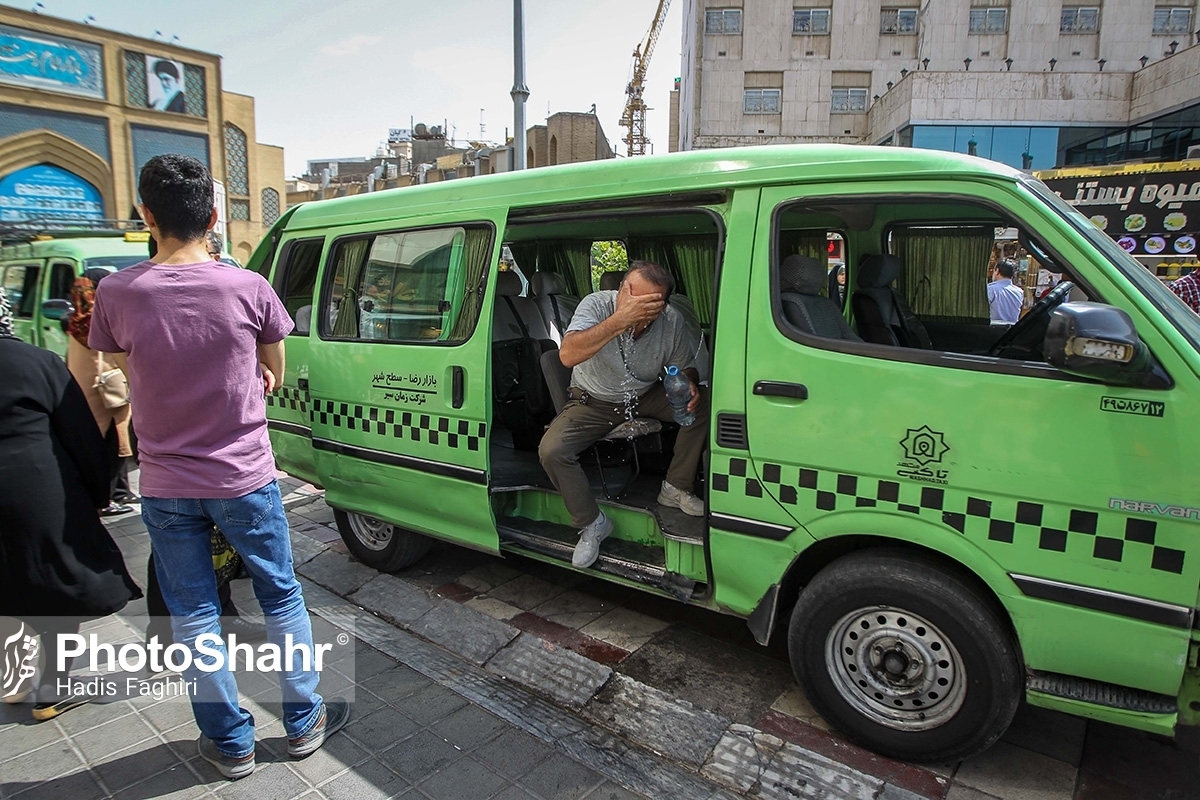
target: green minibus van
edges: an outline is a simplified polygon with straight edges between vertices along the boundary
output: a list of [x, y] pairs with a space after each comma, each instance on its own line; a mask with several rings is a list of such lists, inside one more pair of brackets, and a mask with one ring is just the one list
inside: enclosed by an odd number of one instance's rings
[[[590, 254], [594, 242], [621, 242], [630, 257], [663, 264], [677, 280], [677, 300], [693, 310], [711, 404], [711, 440], [697, 485], [707, 513], [696, 518], [655, 503], [671, 429], [609, 444], [581, 457], [615, 529], [589, 574], [744, 619], [760, 644], [785, 636], [795, 674], [820, 713], [844, 733], [881, 754], [935, 762], [980, 752], [1004, 733], [1020, 701], [1166, 735], [1200, 720], [1200, 491], [1200, 319], [1084, 217], [1029, 175], [980, 158], [906, 148], [811, 145], [712, 150], [537, 169], [374, 193], [295, 207], [278, 220], [248, 264], [269, 278], [295, 321], [282, 388], [267, 400], [271, 437], [280, 468], [323, 486], [348, 549], [363, 563], [388, 572], [416, 562], [434, 538], [498, 555], [515, 554], [569, 568], [577, 533], [537, 459], [537, 440], [555, 411], [555, 339], [578, 299], [595, 289]], [[1062, 279], [1040, 298], [1027, 290], [1025, 312], [1014, 325], [992, 323], [987, 294], [989, 267], [1003, 254], [1035, 276], [1043, 267]], [[843, 294], [826, 273], [833, 240], [847, 273]]]
[[[66, 228], [59, 226], [43, 229], [22, 224], [8, 229], [0, 229], [0, 282], [13, 306], [14, 333], [26, 342], [52, 350], [65, 359], [68, 340], [59, 321], [74, 311], [71, 305], [71, 289], [74, 281], [88, 269], [98, 267], [124, 268], [148, 259], [149, 231], [101, 227]], [[123, 223], [139, 227], [141, 223]]]

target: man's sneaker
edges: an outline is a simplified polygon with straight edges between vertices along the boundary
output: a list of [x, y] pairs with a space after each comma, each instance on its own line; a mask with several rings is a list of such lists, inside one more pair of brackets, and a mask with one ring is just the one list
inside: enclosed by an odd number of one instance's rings
[[231, 757], [220, 752], [212, 740], [202, 734], [197, 741], [197, 748], [200, 756], [213, 765], [222, 776], [230, 780], [236, 780], [250, 775], [255, 769], [255, 755], [253, 751], [245, 756], [238, 758]]
[[657, 501], [660, 505], [677, 508], [691, 516], [703, 516], [705, 512], [704, 502], [694, 494], [678, 489], [664, 480]]
[[76, 708], [89, 702], [90, 698], [86, 696], [71, 696], [54, 702], [41, 702], [35, 703], [32, 709], [32, 717], [38, 722], [51, 720], [72, 709]]
[[596, 519], [580, 531], [580, 538], [573, 553], [572, 562], [573, 566], [580, 569], [589, 567], [598, 559], [600, 543], [611, 534], [614, 528], [613, 522], [601, 511]]
[[346, 724], [350, 714], [349, 704], [346, 699], [339, 697], [323, 701], [320, 720], [306, 735], [288, 739], [288, 753], [290, 757], [298, 759], [309, 756], [323, 745], [326, 739]]

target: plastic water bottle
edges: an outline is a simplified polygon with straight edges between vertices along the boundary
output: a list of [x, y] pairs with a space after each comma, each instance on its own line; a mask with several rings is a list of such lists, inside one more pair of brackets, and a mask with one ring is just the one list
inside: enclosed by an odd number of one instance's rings
[[682, 426], [689, 426], [695, 422], [695, 414], [687, 410], [687, 406], [691, 399], [690, 381], [676, 365], [670, 365], [664, 368], [665, 374], [663, 380], [664, 388], [669, 402], [673, 409], [673, 417], [676, 423]]

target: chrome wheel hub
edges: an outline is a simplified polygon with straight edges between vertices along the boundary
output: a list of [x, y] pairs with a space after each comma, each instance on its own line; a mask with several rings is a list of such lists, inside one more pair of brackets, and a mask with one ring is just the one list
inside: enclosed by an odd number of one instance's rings
[[352, 512], [348, 512], [348, 518], [350, 527], [356, 538], [364, 547], [374, 551], [382, 551], [388, 546], [394, 536], [394, 526], [378, 519]]
[[965, 697], [966, 675], [962, 659], [954, 645], [938, 628], [922, 617], [892, 606], [863, 607], [843, 616], [831, 630], [826, 639], [826, 667], [839, 694], [855, 711], [887, 727], [907, 731], [932, 729], [948, 722], [962, 706]]

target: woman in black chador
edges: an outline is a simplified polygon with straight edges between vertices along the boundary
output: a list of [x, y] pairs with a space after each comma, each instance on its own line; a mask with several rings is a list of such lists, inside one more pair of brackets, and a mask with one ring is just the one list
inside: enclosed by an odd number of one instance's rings
[[117, 546], [101, 522], [97, 511], [109, 503], [110, 483], [107, 450], [83, 393], [60, 358], [52, 352], [25, 343], [13, 336], [11, 306], [0, 288], [0, 615], [27, 620], [41, 635], [44, 650], [43, 671], [33, 711], [35, 719], [48, 720], [84, 701], [59, 693], [61, 675], [56, 672], [57, 634], [77, 632], [82, 621], [115, 613], [142, 593], [129, 575]]

